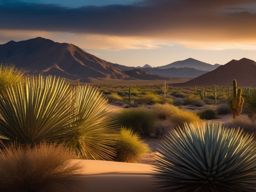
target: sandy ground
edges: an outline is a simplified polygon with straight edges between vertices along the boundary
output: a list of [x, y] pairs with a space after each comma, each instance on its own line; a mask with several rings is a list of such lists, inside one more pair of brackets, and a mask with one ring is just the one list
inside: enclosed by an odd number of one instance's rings
[[154, 171], [154, 167], [148, 164], [124, 163], [115, 162], [107, 161], [97, 161], [79, 160], [75, 160], [74, 163], [79, 163], [82, 168], [80, 173], [82, 177], [79, 177], [79, 182], [77, 182], [77, 191], [92, 192], [154, 192], [159, 191], [156, 186], [156, 183], [152, 174]]

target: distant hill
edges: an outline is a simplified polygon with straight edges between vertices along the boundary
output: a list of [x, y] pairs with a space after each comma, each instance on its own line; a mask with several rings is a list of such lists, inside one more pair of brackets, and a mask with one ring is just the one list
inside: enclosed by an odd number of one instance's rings
[[[146, 79], [150, 77], [146, 74], [141, 74], [141, 76], [136, 75], [136, 77], [132, 76], [134, 73], [125, 73], [124, 69], [130, 70], [130, 68], [128, 67], [108, 62], [97, 57], [84, 51], [78, 47], [74, 45], [65, 43], [58, 43], [51, 40], [39, 37], [32, 39], [18, 42], [12, 41], [9, 42], [0, 46], [0, 63], [7, 65], [11, 65], [23, 70], [24, 71], [31, 74], [48, 74], [61, 76], [69, 79], [85, 81], [95, 78], [125, 79]], [[153, 78], [157, 78], [159, 77], [150, 75]]]
[[207, 73], [204, 71], [199, 70], [192, 68], [170, 68], [166, 69], [156, 68], [146, 68], [148, 69], [143, 69], [148, 73], [153, 75], [157, 75], [162, 77], [171, 78], [192, 78], [197, 77], [201, 75]]
[[125, 75], [126, 73], [127, 75], [137, 79], [145, 80], [160, 79], [158, 80], [162, 79], [165, 80], [163, 79], [168, 79], [168, 77], [164, 77], [160, 75], [151, 74], [142, 69], [138, 68], [134, 69], [133, 69], [126, 71], [124, 71]]
[[207, 71], [205, 72], [211, 71], [219, 67], [220, 65], [217, 64], [213, 65], [191, 58], [187, 58], [189, 59], [174, 62], [170, 64], [159, 67], [157, 68], [162, 69], [179, 68], [190, 68], [195, 69], [201, 71]]
[[182, 84], [182, 86], [196, 86], [217, 85], [231, 85], [233, 79], [236, 79], [241, 86], [256, 86], [256, 62], [252, 60], [245, 58], [244, 58], [240, 60], [233, 60], [228, 63], [225, 65], [221, 66], [213, 71], [207, 73], [201, 76]]
[[152, 66], [148, 64], [146, 64], [141, 68], [146, 69], [152, 68]]

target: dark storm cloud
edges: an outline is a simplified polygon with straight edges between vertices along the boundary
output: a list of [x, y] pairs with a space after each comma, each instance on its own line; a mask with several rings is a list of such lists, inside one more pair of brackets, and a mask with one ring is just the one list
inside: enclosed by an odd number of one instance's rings
[[[219, 33], [232, 36], [243, 35], [251, 36], [255, 34], [256, 30], [256, 14], [251, 9], [253, 7], [246, 5], [255, 2], [254, 0], [150, 0], [138, 1], [138, 3], [130, 5], [116, 5], [97, 7], [90, 6], [78, 8], [67, 8], [50, 5], [42, 5], [17, 2], [8, 3], [0, 0], [0, 29], [21, 29], [38, 30], [55, 31], [78, 32], [118, 35], [156, 35], [173, 36], [171, 35], [186, 36], [187, 31], [195, 35], [203, 35], [198, 33], [210, 34]], [[246, 9], [250, 7], [250, 11]]]

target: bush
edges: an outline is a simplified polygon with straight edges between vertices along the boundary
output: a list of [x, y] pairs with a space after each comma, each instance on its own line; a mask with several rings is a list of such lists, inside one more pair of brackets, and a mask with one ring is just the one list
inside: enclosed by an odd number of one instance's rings
[[179, 98], [185, 98], [186, 96], [187, 95], [180, 91], [174, 91], [174, 92], [170, 94], [173, 96]]
[[189, 96], [185, 99], [184, 104], [186, 105], [190, 105], [194, 106], [199, 107], [203, 106], [205, 104], [204, 101], [202, 101], [199, 97], [193, 96]]
[[116, 123], [122, 127], [126, 127], [131, 129], [132, 131], [141, 135], [142, 136], [149, 136], [151, 135], [153, 126], [155, 122], [153, 113], [148, 109], [144, 108], [138, 108], [134, 109], [126, 109], [116, 113], [113, 118]]
[[249, 115], [249, 118], [250, 116], [253, 120], [255, 118], [256, 110], [256, 94], [254, 91], [252, 94], [248, 95], [247, 94], [245, 98], [246, 104], [246, 110]]
[[21, 82], [23, 78], [23, 74], [22, 72], [18, 70], [13, 67], [9, 67], [3, 66], [1, 64], [0, 69], [0, 90], [1, 90], [11, 85]]
[[217, 119], [217, 115], [216, 111], [215, 111], [211, 109], [207, 109], [199, 113], [200, 118], [203, 119], [208, 120]]
[[42, 142], [55, 143], [64, 143], [75, 149], [78, 154], [82, 157], [90, 159], [109, 159], [114, 154], [111, 147], [113, 140], [110, 136], [110, 121], [107, 115], [107, 101], [96, 88], [89, 86], [79, 86], [73, 87], [66, 81], [60, 78], [36, 76], [37, 77], [27, 78], [21, 83], [16, 84], [6, 88], [0, 96], [0, 134], [6, 138], [11, 142], [33, 146]]
[[163, 102], [163, 98], [160, 96], [155, 94], [155, 93], [148, 92], [144, 95], [140, 96], [139, 100], [138, 98], [139, 103], [148, 104], [154, 104]]
[[131, 129], [136, 133], [140, 134], [140, 136], [157, 137], [162, 137], [169, 132], [169, 129], [174, 128], [185, 123], [200, 123], [201, 121], [199, 117], [195, 114], [191, 112], [184, 110], [178, 108], [172, 105], [166, 104], [162, 105], [158, 104], [160, 105], [155, 105], [150, 108], [142, 108], [130, 109], [124, 110], [115, 114], [113, 118], [116, 123], [120, 126], [126, 127]]
[[232, 119], [232, 121], [226, 123], [225, 126], [229, 128], [236, 128], [241, 129], [245, 132], [252, 135], [256, 136], [256, 121], [251, 120], [251, 119], [246, 116], [240, 116], [235, 119]]
[[109, 99], [111, 102], [118, 101], [123, 101], [123, 98], [117, 93], [111, 93], [109, 97]]
[[5, 149], [0, 152], [0, 191], [9, 192], [50, 192], [59, 191], [64, 192], [73, 191], [75, 186], [72, 182], [74, 178], [72, 178], [78, 174], [79, 166], [75, 164], [70, 164], [70, 160], [75, 157], [70, 151], [61, 146], [42, 144], [33, 148], [10, 147]]
[[152, 109], [158, 120], [167, 120], [175, 127], [183, 125], [185, 123], [200, 123], [201, 121], [199, 117], [195, 114], [192, 112], [181, 109], [172, 105], [164, 104], [166, 105], [155, 105]]
[[230, 106], [226, 104], [224, 104], [220, 105], [217, 109], [218, 116], [219, 115], [224, 115], [231, 114], [231, 110]]
[[149, 149], [147, 145], [135, 134], [130, 130], [128, 129], [122, 128], [120, 132], [119, 139], [118, 137], [116, 145], [117, 153], [117, 158], [116, 156], [117, 161], [128, 162], [137, 162], [145, 153], [149, 151]]
[[211, 192], [215, 191], [236, 192], [244, 191], [245, 192], [249, 192], [256, 188], [256, 183], [254, 182], [256, 179], [256, 144], [253, 138], [244, 134], [240, 130], [230, 129], [225, 129], [221, 124], [207, 124], [199, 126], [186, 125], [184, 129], [173, 130], [163, 143], [160, 149], [157, 161], [157, 171], [156, 176], [159, 181], [160, 185], [170, 191], [186, 191]]

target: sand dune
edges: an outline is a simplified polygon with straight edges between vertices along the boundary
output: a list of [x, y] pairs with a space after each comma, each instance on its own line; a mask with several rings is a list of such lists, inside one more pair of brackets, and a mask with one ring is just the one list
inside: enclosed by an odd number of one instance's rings
[[156, 186], [156, 183], [152, 174], [154, 171], [154, 167], [151, 165], [131, 163], [124, 163], [105, 161], [76, 160], [72, 163], [79, 163], [82, 167], [81, 172], [81, 176], [77, 185], [78, 191], [95, 192], [154, 192], [159, 191]]

